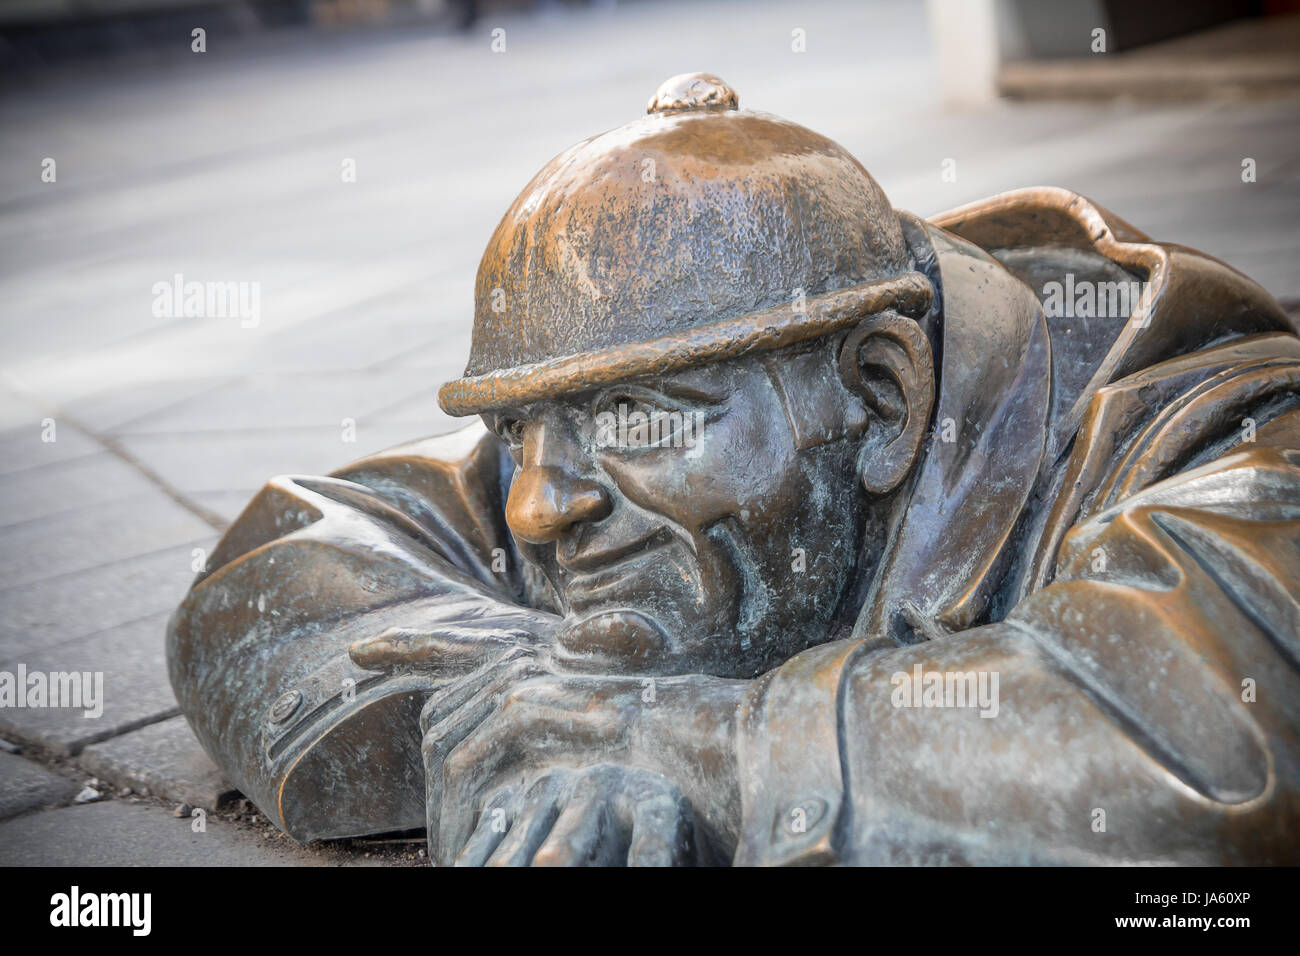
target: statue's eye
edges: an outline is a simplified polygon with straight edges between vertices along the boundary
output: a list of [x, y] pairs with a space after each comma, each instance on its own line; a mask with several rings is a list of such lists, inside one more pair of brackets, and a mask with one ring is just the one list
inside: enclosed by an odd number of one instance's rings
[[636, 414], [644, 415], [648, 417], [668, 413], [671, 409], [653, 401], [641, 397], [628, 395], [617, 395], [609, 400], [605, 405], [605, 407], [624, 417]]
[[497, 422], [497, 435], [513, 450], [522, 448], [524, 440], [525, 423], [523, 419], [501, 417]]
[[634, 450], [652, 448], [692, 446], [703, 418], [701, 412], [651, 390], [624, 386], [601, 393], [593, 403], [592, 412], [597, 428], [597, 442], [601, 447]]
[[663, 416], [674, 410], [675, 406], [639, 392], [635, 393], [611, 390], [601, 395], [595, 404], [593, 410], [596, 415], [624, 422], [641, 418], [653, 418]]

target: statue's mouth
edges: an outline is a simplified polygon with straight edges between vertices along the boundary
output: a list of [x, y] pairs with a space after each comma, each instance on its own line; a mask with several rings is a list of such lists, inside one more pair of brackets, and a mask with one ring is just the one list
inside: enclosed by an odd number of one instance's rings
[[[632, 543], [607, 549], [597, 554], [563, 555], [557, 550], [557, 560], [564, 572], [563, 592], [571, 613], [578, 614], [593, 608], [650, 598], [657, 593], [662, 594], [672, 581], [680, 579], [680, 574], [670, 559], [669, 547], [675, 540], [667, 528], [660, 528]], [[665, 566], [662, 571], [654, 572], [657, 565]]]
[[626, 544], [613, 545], [600, 549], [578, 545], [575, 540], [566, 538], [556, 544], [556, 560], [565, 571], [575, 576], [594, 575], [667, 544], [673, 539], [671, 533], [666, 527], [660, 527]]
[[570, 577], [564, 588], [565, 596], [572, 611], [578, 613], [586, 609], [604, 605], [629, 597], [631, 592], [645, 591], [648, 585], [654, 588], [652, 566], [664, 562], [666, 547], [662, 545], [646, 551], [640, 551], [628, 558], [594, 572]]

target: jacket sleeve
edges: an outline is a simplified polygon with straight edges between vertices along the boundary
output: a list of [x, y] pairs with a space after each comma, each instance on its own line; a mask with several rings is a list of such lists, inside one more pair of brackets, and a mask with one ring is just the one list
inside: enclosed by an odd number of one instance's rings
[[740, 753], [744, 815], [737, 863], [1227, 863], [1300, 863], [1300, 604], [1300, 460], [1294, 411], [1283, 444], [1248, 444], [1217, 460], [1165, 479], [1082, 521], [1066, 537], [1053, 582], [1025, 599], [1001, 622], [901, 648], [838, 641], [803, 653], [755, 684], [742, 711]]
[[396, 448], [356, 463], [328, 477], [286, 476], [270, 480], [226, 533], [169, 624], [167, 661], [177, 699], [201, 743], [229, 778], [291, 836], [301, 841], [423, 826], [423, 768], [419, 750], [418, 713], [431, 679], [416, 673], [380, 674], [359, 669], [347, 655], [350, 644], [394, 626], [417, 628], [450, 613], [455, 619], [507, 619], [527, 627], [542, 599], [524, 575], [502, 513], [514, 466], [498, 440], [478, 424], [456, 433]]

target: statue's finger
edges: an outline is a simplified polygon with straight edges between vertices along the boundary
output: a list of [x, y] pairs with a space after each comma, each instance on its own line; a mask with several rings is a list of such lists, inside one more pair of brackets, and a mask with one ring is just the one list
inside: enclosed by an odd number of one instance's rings
[[510, 828], [514, 798], [514, 789], [506, 788], [496, 794], [484, 808], [474, 832], [456, 857], [454, 865], [458, 867], [480, 867], [484, 865]]
[[[523, 766], [540, 767], [554, 754], [569, 760], [596, 759], [618, 745], [623, 728], [605, 712], [582, 706], [586, 697], [556, 698], [552, 692], [557, 681], [550, 678], [529, 682], [528, 677], [544, 674], [538, 661], [525, 658], [505, 669], [473, 699], [432, 727], [425, 736], [427, 772], [432, 759], [443, 760], [441, 781], [445, 778], [444, 804], [448, 815], [442, 828], [451, 842], [468, 837], [469, 820], [464, 809], [490, 784]], [[470, 715], [479, 720], [479, 724], [466, 732], [464, 717]]]
[[497, 710], [502, 695], [514, 684], [536, 674], [540, 666], [532, 657], [525, 657], [514, 661], [507, 666], [490, 669], [491, 678], [485, 686], [474, 685], [470, 696], [440, 719], [431, 722], [422, 739], [422, 754], [426, 771], [426, 796], [431, 846], [437, 844], [436, 858], [449, 865], [457, 847], [462, 846], [472, 829], [471, 823], [481, 784], [491, 783], [495, 776], [496, 766], [511, 755], [505, 750], [499, 749], [492, 760], [450, 776], [457, 800], [446, 799], [448, 777], [446, 765], [450, 756], [466, 738]]
[[537, 850], [547, 838], [560, 814], [561, 799], [567, 782], [565, 774], [553, 773], [539, 780], [526, 794], [515, 820], [485, 864], [491, 866], [521, 867], [530, 865]]
[[661, 867], [689, 865], [694, 859], [693, 819], [689, 805], [677, 788], [666, 785], [653, 795], [645, 796], [635, 802], [632, 809], [632, 833], [626, 858], [627, 866], [653, 866]]
[[444, 624], [435, 631], [405, 628], [391, 628], [375, 636], [358, 640], [349, 647], [349, 655], [355, 664], [369, 670], [388, 670], [398, 667], [409, 667], [459, 673], [481, 666], [508, 649], [529, 641], [519, 628], [501, 626]]
[[[452, 863], [459, 847], [463, 846], [472, 830], [472, 811], [466, 800], [448, 800], [446, 796], [448, 780], [445, 765], [450, 754], [461, 740], [492, 714], [496, 704], [491, 697], [476, 697], [457, 713], [456, 719], [445, 719], [423, 736], [422, 756], [426, 771], [426, 805], [431, 858], [446, 866]], [[455, 787], [462, 794], [467, 788], [462, 785]]]
[[628, 855], [627, 830], [619, 824], [612, 811], [612, 794], [607, 790], [588, 788], [583, 792], [576, 791], [564, 807], [548, 835], [534, 854], [533, 866], [609, 866], [622, 865]]

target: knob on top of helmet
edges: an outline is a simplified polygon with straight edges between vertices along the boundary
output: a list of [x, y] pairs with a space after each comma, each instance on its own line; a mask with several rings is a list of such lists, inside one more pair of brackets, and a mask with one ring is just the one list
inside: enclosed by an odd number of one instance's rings
[[739, 98], [735, 90], [714, 74], [698, 72], [680, 74], [663, 82], [647, 104], [646, 113], [657, 113], [701, 109], [724, 109], [735, 110], [739, 108]]

